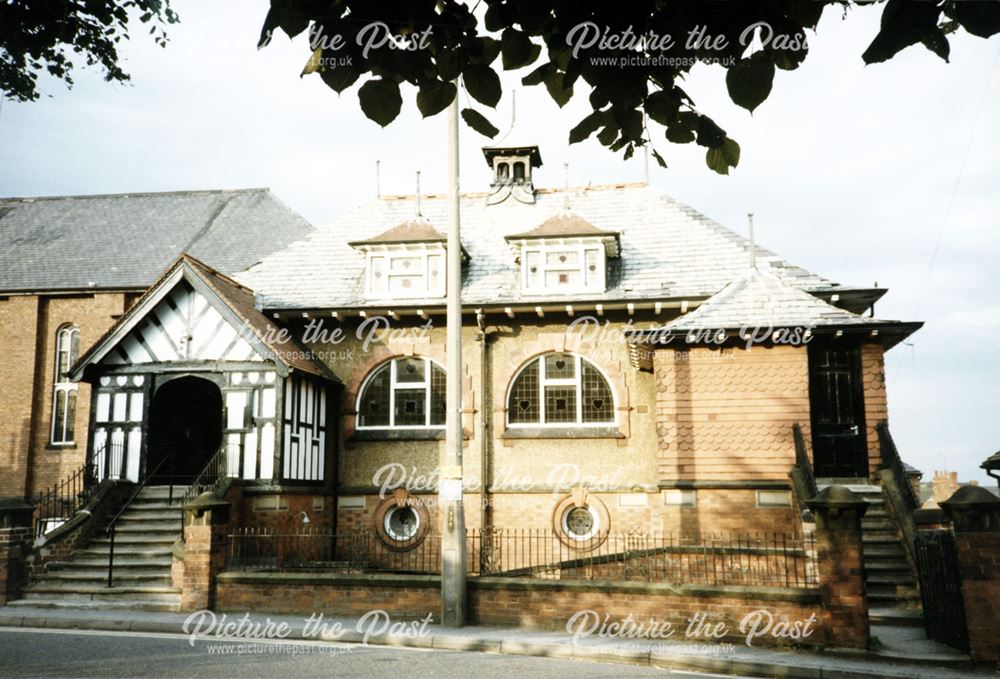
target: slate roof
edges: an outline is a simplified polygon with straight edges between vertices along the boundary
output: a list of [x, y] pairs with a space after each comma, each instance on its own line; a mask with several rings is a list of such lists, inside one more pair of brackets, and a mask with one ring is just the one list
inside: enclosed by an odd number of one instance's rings
[[227, 190], [24, 198], [0, 198], [0, 292], [97, 289], [141, 289], [150, 285], [181, 252], [188, 252], [218, 269], [230, 273], [247, 268], [268, 254], [306, 236], [314, 228], [266, 189]]
[[665, 324], [664, 328], [674, 330], [727, 329], [767, 323], [774, 327], [823, 327], [853, 325], [868, 326], [884, 322], [836, 307], [788, 283], [769, 270], [757, 268], [749, 270], [691, 312]]
[[398, 225], [380, 234], [368, 239], [350, 242], [350, 245], [355, 246], [369, 244], [384, 244], [430, 242], [439, 242], [446, 241], [447, 237], [433, 226], [430, 222], [419, 218], [414, 218]]
[[618, 233], [599, 229], [589, 222], [572, 212], [562, 212], [551, 217], [538, 226], [526, 232], [505, 236], [506, 240], [584, 236], [614, 236]]
[[[568, 202], [562, 190], [538, 189], [534, 205], [510, 200], [487, 207], [485, 193], [468, 193], [461, 196], [462, 242], [470, 257], [463, 274], [463, 303], [471, 305], [546, 301], [550, 297], [521, 294], [518, 265], [505, 238], [532, 230], [567, 208], [598, 229], [619, 233], [621, 257], [609, 260], [606, 292], [562, 296], [559, 301], [626, 301], [705, 298], [716, 293], [748, 269], [748, 240], [687, 206], [644, 184], [618, 184], [570, 188]], [[359, 238], [369, 238], [413, 217], [415, 202], [414, 196], [383, 197], [353, 210], [330, 227], [319, 229], [307, 238], [267, 257], [235, 278], [255, 290], [266, 309], [367, 308], [363, 292], [365, 256], [347, 244]], [[836, 288], [836, 283], [789, 263], [758, 245], [756, 260], [794, 288], [810, 291]], [[447, 196], [433, 195], [421, 197], [421, 213], [433, 224], [447, 225]], [[398, 307], [426, 308], [444, 305], [443, 298], [399, 300]]]

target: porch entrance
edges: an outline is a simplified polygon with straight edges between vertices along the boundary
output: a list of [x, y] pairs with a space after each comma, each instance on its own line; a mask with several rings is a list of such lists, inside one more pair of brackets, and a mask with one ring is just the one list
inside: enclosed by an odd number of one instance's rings
[[866, 478], [869, 472], [865, 426], [860, 357], [858, 349], [833, 349], [811, 346], [809, 350], [809, 382], [814, 474], [818, 477], [853, 478]]
[[163, 461], [162, 467], [150, 481], [154, 484], [173, 483], [183, 485], [191, 483], [219, 447], [222, 440], [222, 396], [219, 388], [213, 381], [193, 376], [186, 376], [169, 381], [157, 389], [150, 405], [148, 428], [146, 469], [152, 471]]

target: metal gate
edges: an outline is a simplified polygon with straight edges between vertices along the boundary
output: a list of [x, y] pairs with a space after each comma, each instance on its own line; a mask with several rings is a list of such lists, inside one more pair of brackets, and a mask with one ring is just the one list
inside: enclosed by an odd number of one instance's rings
[[920, 587], [928, 638], [968, 652], [968, 639], [954, 537], [952, 530], [919, 530], [916, 535], [915, 544]]

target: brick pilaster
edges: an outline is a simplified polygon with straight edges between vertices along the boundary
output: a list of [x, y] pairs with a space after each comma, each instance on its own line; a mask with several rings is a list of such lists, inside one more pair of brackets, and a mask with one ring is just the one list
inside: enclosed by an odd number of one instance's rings
[[9, 601], [19, 598], [27, 580], [26, 560], [31, 548], [32, 536], [31, 520], [33, 507], [19, 500], [0, 502], [0, 607]]
[[815, 534], [819, 580], [823, 609], [825, 637], [830, 646], [867, 648], [869, 644], [869, 622], [864, 577], [861, 519], [867, 509], [867, 504], [861, 497], [843, 486], [829, 486], [807, 503], [817, 519]]
[[966, 486], [956, 491], [949, 499], [941, 503], [942, 508], [954, 523], [955, 542], [968, 635], [970, 654], [973, 660], [1000, 663], [1000, 552], [1000, 499], [982, 487]]
[[182, 596], [182, 610], [189, 611], [213, 608], [215, 602], [215, 576], [224, 568], [226, 535], [228, 527], [229, 503], [216, 499], [207, 492], [185, 507], [183, 574], [181, 578]]

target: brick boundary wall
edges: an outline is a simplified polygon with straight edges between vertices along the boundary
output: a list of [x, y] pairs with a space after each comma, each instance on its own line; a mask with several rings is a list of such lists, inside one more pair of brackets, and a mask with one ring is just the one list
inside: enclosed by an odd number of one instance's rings
[[[608, 581], [535, 580], [514, 578], [482, 577], [468, 579], [469, 594], [468, 609], [471, 624], [567, 631], [567, 621], [580, 612], [594, 611], [604, 623], [625, 622], [671, 624], [675, 631], [671, 639], [732, 642], [743, 644], [753, 627], [762, 634], [751, 641], [753, 646], [784, 647], [795, 645], [818, 647], [856, 647], [858, 635], [843, 628], [836, 612], [829, 611], [818, 589], [679, 586]], [[396, 619], [421, 619], [431, 612], [433, 619], [440, 620], [440, 582], [438, 576], [420, 575], [223, 572], [216, 577], [215, 609], [234, 614], [250, 611], [308, 616], [318, 612], [328, 616], [359, 616], [371, 610], [383, 610]], [[699, 633], [686, 637], [691, 616], [704, 613]], [[813, 617], [812, 633], [805, 637], [781, 634], [804, 626]], [[715, 636], [706, 631], [722, 622], [726, 633]], [[750, 617], [742, 631], [739, 623], [761, 610], [768, 613]], [[593, 618], [578, 618], [581, 625]]]

